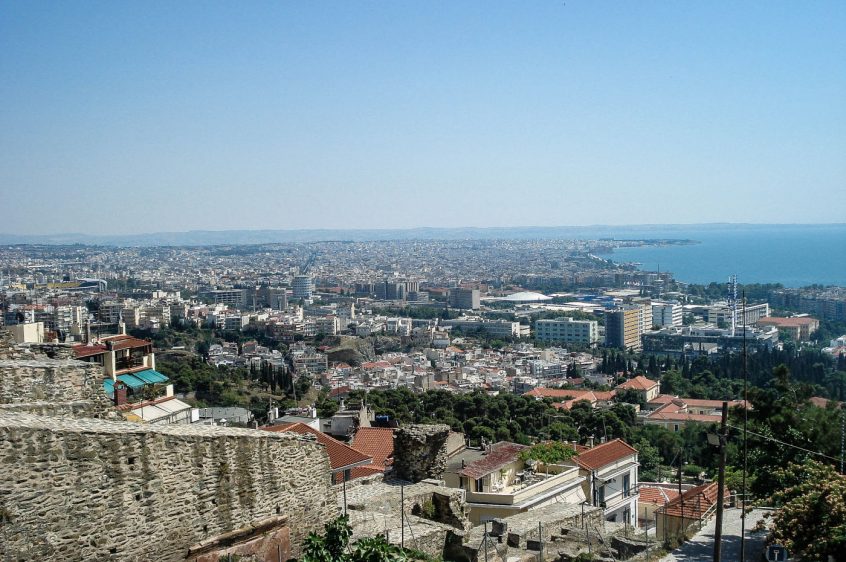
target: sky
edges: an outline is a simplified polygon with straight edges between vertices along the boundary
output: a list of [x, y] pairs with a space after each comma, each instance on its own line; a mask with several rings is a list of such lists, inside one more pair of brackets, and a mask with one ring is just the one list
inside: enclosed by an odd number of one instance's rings
[[0, 206], [6, 210], [0, 232], [23, 234], [76, 232], [110, 234], [189, 230], [662, 224], [715, 222], [804, 223], [846, 222], [846, 1], [625, 2], [609, 1], [257, 1], [0, 1]]

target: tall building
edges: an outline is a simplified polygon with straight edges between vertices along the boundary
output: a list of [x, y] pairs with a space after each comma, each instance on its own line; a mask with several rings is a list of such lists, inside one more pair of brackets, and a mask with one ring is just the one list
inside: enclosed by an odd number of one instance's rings
[[605, 312], [606, 345], [626, 350], [631, 349], [637, 351], [641, 350], [641, 339], [643, 323], [643, 307], [639, 305], [626, 305]]
[[591, 345], [597, 343], [599, 339], [598, 330], [598, 322], [590, 320], [575, 320], [569, 317], [562, 318], [537, 320], [535, 324], [536, 335], [535, 336], [537, 340], [545, 342], [557, 342], [573, 344]]
[[293, 299], [300, 299], [311, 300], [314, 290], [313, 279], [308, 275], [298, 275], [293, 278], [292, 293]]
[[652, 303], [652, 325], [662, 327], [683, 326], [683, 308], [680, 304], [672, 303]]
[[449, 298], [451, 306], [462, 309], [480, 309], [480, 293], [479, 289], [455, 288], [450, 290]]

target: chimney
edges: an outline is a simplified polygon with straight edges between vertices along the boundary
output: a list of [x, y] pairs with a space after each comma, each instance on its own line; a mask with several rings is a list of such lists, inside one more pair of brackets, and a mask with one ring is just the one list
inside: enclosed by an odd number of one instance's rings
[[594, 446], [594, 435], [590, 435], [588, 438], [588, 446], [589, 448], [593, 448]]
[[114, 390], [114, 403], [116, 407], [127, 403], [127, 388], [125, 384], [121, 381], [115, 381], [113, 388]]

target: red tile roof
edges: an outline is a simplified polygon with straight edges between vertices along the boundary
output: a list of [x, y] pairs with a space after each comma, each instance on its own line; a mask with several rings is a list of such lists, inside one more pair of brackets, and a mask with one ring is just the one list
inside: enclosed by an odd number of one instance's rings
[[637, 377], [632, 378], [617, 386], [618, 389], [625, 389], [648, 390], [659, 384], [641, 375], [635, 376]]
[[108, 350], [108, 344], [111, 344], [112, 350], [116, 351], [135, 348], [153, 346], [150, 341], [133, 337], [128, 335], [118, 335], [101, 339], [99, 343], [90, 345], [86, 344], [81, 344], [73, 346], [73, 350], [77, 358], [87, 357], [104, 353]]
[[792, 317], [788, 318], [784, 317], [765, 317], [758, 320], [756, 324], [763, 325], [770, 325], [782, 327], [792, 327], [809, 326], [819, 322], [817, 319], [810, 317]]
[[637, 450], [632, 447], [620, 439], [615, 439], [611, 441], [594, 447], [585, 452], [574, 457], [575, 462], [582, 468], [588, 470], [595, 470], [623, 459], [628, 456], [637, 454]]
[[324, 445], [329, 456], [331, 471], [338, 472], [357, 465], [367, 464], [371, 459], [371, 457], [311, 427], [301, 423], [291, 423], [272, 426], [268, 426], [261, 428], [267, 431], [280, 432], [293, 432], [302, 435], [314, 435], [318, 443]]
[[106, 346], [101, 344], [80, 344], [72, 346], [76, 358], [81, 358], [88, 357], [105, 353], [106, 349]]
[[641, 486], [639, 490], [639, 501], [642, 503], [649, 503], [662, 506], [675, 498], [679, 497], [678, 491], [669, 488], [659, 487]]
[[[695, 487], [683, 492], [681, 496], [678, 496], [672, 500], [665, 506], [659, 508], [657, 512], [671, 516], [688, 518], [693, 519], [699, 519], [717, 502], [718, 494], [718, 484], [715, 482]], [[724, 499], [728, 500], [731, 495], [727, 487], [724, 492]]]
[[519, 453], [523, 450], [529, 448], [526, 446], [509, 442], [499, 442], [491, 446], [491, 451], [481, 458], [466, 465], [458, 474], [474, 479], [478, 479], [500, 468], [517, 460]]
[[564, 398], [569, 399], [593, 399], [595, 397], [592, 391], [588, 390], [558, 389], [538, 387], [528, 392], [524, 395], [539, 398], [556, 398], [560, 399]]
[[356, 432], [351, 445], [357, 450], [372, 457], [372, 464], [383, 469], [390, 463], [389, 460], [393, 457], [394, 445], [394, 429], [390, 428], [361, 427]]

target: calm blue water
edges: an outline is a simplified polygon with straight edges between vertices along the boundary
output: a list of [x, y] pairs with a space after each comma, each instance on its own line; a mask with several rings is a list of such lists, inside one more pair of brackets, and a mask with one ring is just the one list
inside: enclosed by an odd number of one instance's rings
[[640, 269], [670, 271], [678, 281], [698, 283], [725, 282], [732, 273], [737, 274], [739, 283], [779, 282], [788, 287], [798, 287], [813, 284], [837, 285], [846, 286], [846, 224], [832, 225], [783, 225], [779, 226], [733, 225], [707, 225], [686, 227], [678, 226], [668, 228], [656, 227], [648, 231], [627, 232], [622, 230], [612, 235], [618, 239], [665, 238], [697, 240], [700, 244], [681, 246], [625, 248], [606, 256], [616, 262], [641, 262]]

